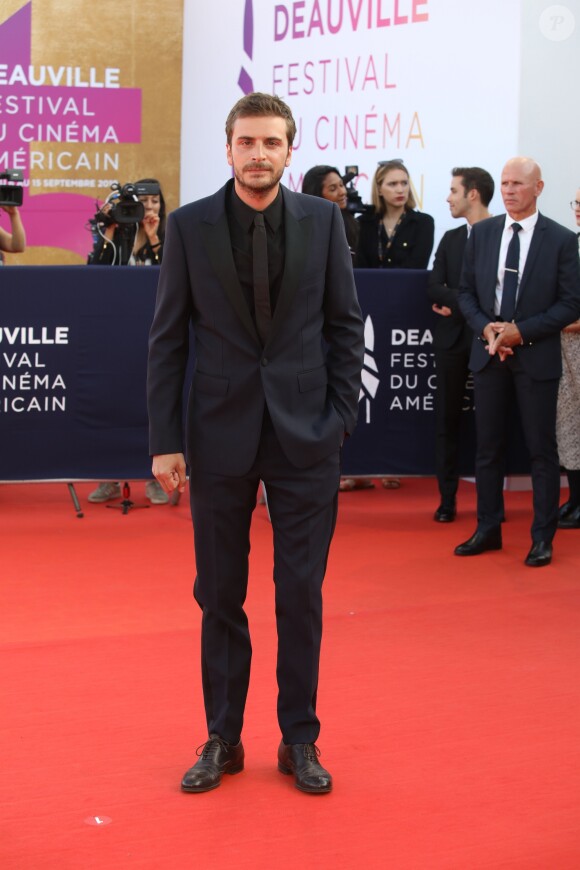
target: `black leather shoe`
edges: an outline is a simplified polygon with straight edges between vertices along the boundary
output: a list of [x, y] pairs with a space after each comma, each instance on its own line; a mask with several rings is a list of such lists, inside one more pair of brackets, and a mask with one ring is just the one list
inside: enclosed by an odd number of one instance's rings
[[450, 505], [441, 503], [435, 512], [433, 518], [436, 522], [445, 523], [449, 523], [454, 521], [456, 516], [456, 508], [454, 504]]
[[244, 749], [240, 740], [236, 745], [229, 744], [217, 735], [212, 734], [207, 742], [198, 748], [197, 753], [200, 757], [194, 766], [187, 770], [182, 779], [181, 786], [182, 791], [197, 793], [205, 792], [216, 788], [220, 785], [223, 773], [234, 774], [241, 772], [244, 767]]
[[294, 774], [296, 788], [302, 791], [313, 794], [322, 794], [330, 792], [332, 788], [332, 778], [329, 772], [322, 767], [318, 760], [320, 752], [317, 746], [312, 743], [286, 745], [282, 740], [278, 750], [278, 769], [283, 773], [289, 775]]
[[559, 519], [558, 524], [558, 528], [563, 529], [580, 529], [580, 507], [578, 506], [571, 509], [566, 515]]
[[549, 565], [552, 559], [552, 545], [550, 542], [542, 541], [534, 542], [525, 560], [525, 565], [532, 567], [543, 567], [541, 566]]
[[568, 500], [560, 506], [558, 513], [559, 519], [563, 519], [567, 517], [574, 509], [577, 506], [571, 502], [573, 501]]
[[487, 551], [498, 550], [502, 549], [502, 542], [501, 529], [497, 529], [486, 533], [477, 531], [473, 534], [471, 538], [456, 547], [453, 553], [458, 556], [475, 556]]

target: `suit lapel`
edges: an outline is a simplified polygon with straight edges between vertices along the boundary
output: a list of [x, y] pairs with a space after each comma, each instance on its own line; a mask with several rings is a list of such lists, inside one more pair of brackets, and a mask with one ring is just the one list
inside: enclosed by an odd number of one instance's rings
[[268, 342], [272, 339], [284, 322], [296, 294], [310, 247], [310, 239], [313, 216], [304, 212], [297, 200], [286, 188], [282, 187], [285, 211], [285, 264], [281, 287], [273, 318]]
[[534, 264], [543, 242], [546, 225], [543, 215], [539, 214], [537, 222], [533, 232], [527, 257], [518, 292], [518, 302], [524, 291], [530, 276], [533, 272], [534, 268]]
[[203, 239], [214, 273], [221, 284], [231, 304], [244, 326], [253, 338], [260, 344], [260, 340], [244, 297], [237, 274], [233, 257], [226, 210], [225, 205], [225, 198], [232, 182], [228, 183], [210, 199], [208, 210], [200, 226]]
[[490, 226], [489, 241], [486, 258], [486, 265], [487, 273], [485, 283], [485, 289], [487, 308], [486, 310], [495, 316], [494, 311], [499, 259], [501, 244], [501, 240], [505, 224], [505, 215], [497, 218], [489, 219], [493, 222]]

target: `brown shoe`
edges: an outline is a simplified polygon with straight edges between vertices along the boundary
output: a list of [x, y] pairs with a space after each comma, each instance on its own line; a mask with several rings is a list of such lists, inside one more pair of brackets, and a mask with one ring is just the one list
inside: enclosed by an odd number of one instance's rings
[[324, 794], [330, 792], [332, 788], [332, 778], [329, 772], [322, 767], [318, 760], [320, 752], [317, 746], [312, 743], [288, 745], [281, 741], [278, 751], [278, 770], [287, 775], [295, 774], [295, 787], [302, 791], [313, 794]]
[[244, 750], [241, 741], [234, 745], [228, 743], [217, 735], [212, 734], [207, 742], [198, 747], [197, 753], [200, 757], [194, 766], [187, 770], [183, 777], [181, 784], [181, 789], [187, 792], [196, 793], [205, 792], [217, 788], [221, 783], [223, 773], [234, 774], [241, 772], [244, 767]]

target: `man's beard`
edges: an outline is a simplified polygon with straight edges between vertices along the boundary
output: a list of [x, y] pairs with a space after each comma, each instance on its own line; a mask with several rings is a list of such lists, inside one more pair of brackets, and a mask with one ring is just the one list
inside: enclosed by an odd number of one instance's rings
[[[251, 193], [258, 193], [262, 194], [267, 193], [276, 188], [284, 172], [284, 167], [277, 172], [273, 170], [271, 165], [261, 167], [265, 172], [269, 173], [269, 176], [263, 176], [259, 179], [250, 177], [248, 181], [243, 175], [243, 172], [234, 167], [234, 173], [236, 181], [241, 188]], [[244, 166], [243, 170], [250, 167]]]

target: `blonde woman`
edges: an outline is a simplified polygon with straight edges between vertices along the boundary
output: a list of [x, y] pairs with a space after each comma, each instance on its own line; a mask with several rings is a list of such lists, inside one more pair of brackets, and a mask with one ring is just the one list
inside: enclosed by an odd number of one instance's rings
[[409, 172], [401, 160], [389, 160], [381, 163], [375, 173], [372, 184], [372, 199], [374, 210], [364, 213], [358, 218], [360, 229], [355, 266], [361, 268], [427, 269], [434, 242], [434, 222], [431, 216], [416, 210], [416, 204], [411, 188]]

